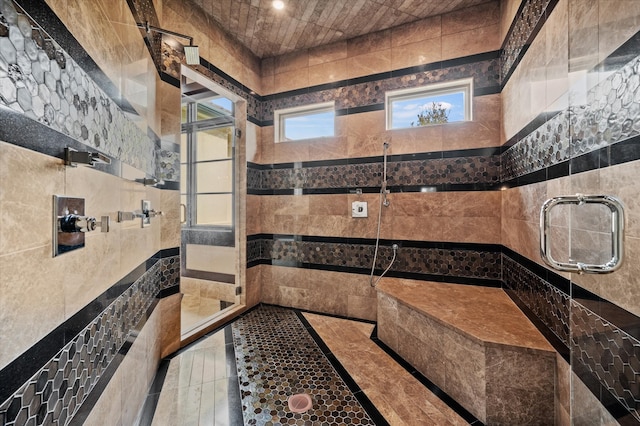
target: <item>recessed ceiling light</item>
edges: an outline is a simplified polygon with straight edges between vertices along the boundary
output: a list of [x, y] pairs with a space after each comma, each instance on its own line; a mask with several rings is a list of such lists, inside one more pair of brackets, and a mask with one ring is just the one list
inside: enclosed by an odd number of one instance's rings
[[278, 10], [282, 10], [284, 7], [284, 2], [281, 0], [274, 0], [272, 4], [273, 7]]

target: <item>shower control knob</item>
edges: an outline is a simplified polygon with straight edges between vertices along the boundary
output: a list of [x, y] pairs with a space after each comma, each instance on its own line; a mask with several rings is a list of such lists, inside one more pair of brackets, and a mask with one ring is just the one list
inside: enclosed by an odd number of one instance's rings
[[82, 216], [74, 214], [68, 214], [64, 216], [58, 218], [59, 224], [59, 228], [61, 232], [73, 233], [78, 232], [90, 232], [95, 230], [98, 225], [96, 220], [94, 217]]

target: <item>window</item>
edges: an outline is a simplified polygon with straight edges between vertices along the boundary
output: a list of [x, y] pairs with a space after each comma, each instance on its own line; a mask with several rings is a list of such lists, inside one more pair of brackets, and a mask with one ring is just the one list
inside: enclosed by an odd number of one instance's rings
[[233, 208], [234, 176], [234, 110], [233, 101], [193, 83], [183, 85], [186, 89], [183, 95], [182, 114], [181, 163], [181, 202], [184, 207], [182, 220], [186, 227], [204, 226], [211, 227], [232, 228], [234, 213]]
[[335, 115], [334, 102], [326, 103], [316, 104], [279, 110], [274, 111], [274, 120], [275, 142], [281, 142], [295, 141], [315, 138], [328, 137], [333, 137], [335, 134]]
[[472, 85], [472, 78], [445, 83], [387, 92], [386, 97], [387, 129], [397, 129], [415, 127], [436, 124], [442, 124], [450, 122], [467, 121], [472, 120], [472, 109], [471, 104], [473, 90]]

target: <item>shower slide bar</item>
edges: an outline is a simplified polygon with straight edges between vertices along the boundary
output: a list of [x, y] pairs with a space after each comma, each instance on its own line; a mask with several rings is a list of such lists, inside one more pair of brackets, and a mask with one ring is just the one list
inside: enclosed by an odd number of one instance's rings
[[[624, 207], [621, 201], [615, 197], [608, 195], [589, 195], [577, 194], [573, 196], [560, 196], [549, 199], [542, 206], [540, 214], [540, 250], [542, 258], [546, 264], [555, 269], [560, 271], [599, 274], [611, 273], [620, 267], [624, 256], [624, 247], [623, 243], [624, 233]], [[608, 207], [611, 212], [611, 257], [609, 261], [603, 264], [592, 264], [581, 262], [561, 262], [554, 259], [551, 254], [551, 247], [549, 218], [551, 210], [556, 206], [567, 204], [580, 206], [588, 204], [600, 204]]]

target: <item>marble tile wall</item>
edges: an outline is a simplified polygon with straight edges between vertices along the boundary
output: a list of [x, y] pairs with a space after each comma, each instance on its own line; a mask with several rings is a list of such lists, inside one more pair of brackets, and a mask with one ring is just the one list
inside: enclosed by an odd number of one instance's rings
[[[126, 407], [124, 414], [130, 422], [135, 419], [140, 402], [153, 378], [160, 358], [160, 347], [158, 335], [161, 324], [158, 318], [160, 310], [154, 310], [157, 295], [164, 289], [178, 286], [175, 268], [177, 256], [157, 260], [155, 264], [74, 337], [26, 383], [19, 388], [15, 394], [0, 406], [0, 415], [7, 424], [24, 424], [28, 422], [68, 424], [81, 409], [83, 403], [113, 362], [121, 356], [123, 345], [136, 341], [124, 363], [132, 363], [137, 346], [152, 345], [154, 350], [142, 352], [143, 360], [148, 359], [143, 375], [134, 374], [130, 376], [142, 382], [134, 387], [142, 397], [133, 398]], [[147, 320], [150, 325], [136, 338], [136, 334]], [[129, 380], [127, 386], [131, 392], [133, 381]]]
[[150, 174], [155, 174], [154, 142], [131, 120], [124, 113], [62, 48], [49, 38], [45, 30], [27, 16], [20, 7], [10, 2], [4, 2], [2, 11], [4, 34], [0, 39], [0, 61], [2, 94], [0, 99], [4, 105], [102, 152], [117, 158]]
[[328, 83], [397, 70], [409, 67], [457, 58], [499, 49], [499, 32], [500, 6], [496, 0], [485, 4], [455, 12], [430, 18], [410, 24], [353, 39], [274, 58], [264, 59], [261, 64], [262, 94], [267, 95]]
[[[556, 413], [563, 423], [587, 424], [597, 418], [604, 424], [613, 420], [606, 406], [621, 424], [637, 424], [635, 379], [632, 369], [617, 368], [630, 360], [638, 338], [633, 331], [637, 326], [640, 309], [634, 298], [637, 276], [635, 265], [626, 263], [621, 270], [609, 275], [546, 274], [539, 254], [537, 211], [544, 200], [554, 196], [578, 193], [606, 193], [624, 199], [629, 226], [625, 246], [633, 254], [636, 249], [635, 223], [637, 190], [626, 185], [637, 175], [637, 138], [634, 128], [636, 120], [634, 103], [636, 62], [640, 50], [636, 35], [640, 28], [638, 4], [624, 1], [598, 2], [596, 6], [582, 2], [559, 0], [503, 88], [504, 134], [509, 149], [502, 156], [502, 180], [519, 186], [503, 191], [502, 239], [504, 245], [533, 262], [528, 265], [520, 260], [504, 257], [503, 277], [525, 308], [533, 312], [571, 352], [570, 390], [574, 396], [570, 406]], [[557, 253], [576, 258], [591, 254], [599, 239], [598, 228], [605, 221], [596, 217], [589, 218], [591, 232], [575, 231], [585, 220], [585, 215], [575, 209], [553, 218]], [[569, 238], [568, 226], [570, 221], [574, 230]], [[569, 282], [574, 298], [569, 300]], [[579, 296], [586, 290], [589, 296]]]

